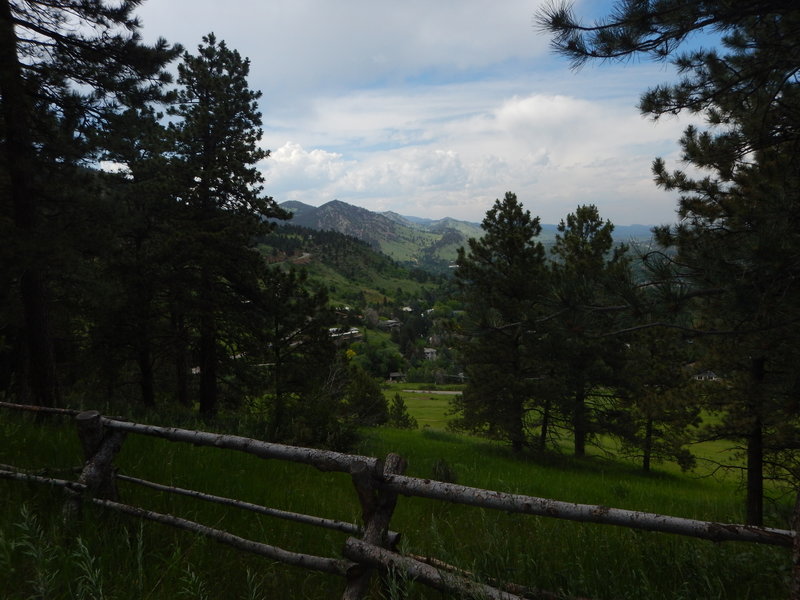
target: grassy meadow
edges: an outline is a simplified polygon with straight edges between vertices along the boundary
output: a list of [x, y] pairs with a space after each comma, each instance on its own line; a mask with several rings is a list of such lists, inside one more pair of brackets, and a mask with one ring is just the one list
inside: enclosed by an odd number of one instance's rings
[[[480, 575], [576, 596], [600, 599], [765, 599], [786, 597], [790, 563], [788, 550], [741, 543], [718, 544], [676, 536], [502, 513], [401, 496], [390, 528], [403, 534], [401, 549], [407, 553], [435, 557]], [[0, 480], [0, 597], [11, 599], [44, 598], [154, 599], [158, 598], [311, 599], [339, 598], [344, 586], [343, 580], [240, 553], [218, 543], [166, 527], [87, 507], [82, 522], [63, 526], [61, 491], [32, 484]], [[397, 451], [409, 461], [408, 475], [423, 477], [446, 477], [467, 485], [573, 501], [719, 521], [742, 522], [742, 494], [737, 481], [683, 473], [666, 465], [647, 475], [633, 465], [596, 456], [574, 461], [567, 453], [517, 459], [499, 444], [446, 432], [448, 395], [405, 391], [410, 386], [396, 386], [386, 394], [401, 393], [421, 429], [405, 431], [382, 428], [365, 431], [357, 452], [377, 456]], [[286, 510], [358, 522], [359, 506], [348, 476], [212, 448], [204, 448], [130, 435], [117, 461], [120, 472], [155, 481], [231, 497]], [[186, 518], [290, 550], [336, 557], [347, 536], [119, 483], [122, 501]], [[54, 477], [67, 477], [80, 460], [80, 450], [70, 422], [60, 417], [37, 425], [31, 417], [3, 410], [0, 414], [0, 463], [33, 469], [47, 468]], [[445, 598], [449, 597], [407, 581], [405, 597], [375, 587], [372, 598]], [[787, 527], [789, 499], [769, 505], [768, 525]]]

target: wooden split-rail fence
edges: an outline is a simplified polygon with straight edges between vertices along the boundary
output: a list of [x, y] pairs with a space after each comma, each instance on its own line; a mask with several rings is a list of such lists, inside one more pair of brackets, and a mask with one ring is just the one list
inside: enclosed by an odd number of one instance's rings
[[[0, 478], [45, 484], [62, 488], [67, 495], [64, 511], [67, 518], [78, 514], [84, 501], [136, 517], [190, 531], [244, 551], [267, 557], [276, 561], [343, 577], [346, 585], [341, 600], [360, 600], [366, 596], [374, 571], [402, 571], [410, 579], [436, 589], [468, 597], [507, 600], [530, 598], [556, 599], [564, 596], [503, 582], [480, 583], [470, 573], [433, 558], [399, 554], [397, 548], [399, 534], [389, 529], [398, 496], [419, 497], [507, 512], [610, 525], [696, 537], [716, 542], [735, 541], [781, 546], [792, 549], [793, 575], [787, 597], [800, 600], [800, 536], [790, 530], [703, 521], [595, 505], [588, 505], [482, 489], [432, 480], [405, 476], [406, 460], [392, 453], [385, 459], [270, 443], [239, 436], [136, 423], [103, 416], [96, 411], [77, 411], [0, 402], [0, 407], [44, 414], [59, 414], [74, 418], [85, 461], [76, 481], [47, 477], [4, 465], [0, 466]], [[148, 435], [172, 441], [239, 451], [259, 457], [308, 464], [320, 470], [343, 472], [351, 477], [361, 510], [363, 526], [316, 516], [299, 514], [200, 492], [152, 482], [116, 472], [113, 462], [127, 434]], [[117, 480], [334, 530], [349, 534], [340, 557], [322, 557], [299, 553], [241, 537], [193, 521], [120, 503], [116, 485]], [[799, 523], [800, 500], [795, 510], [795, 523]]]

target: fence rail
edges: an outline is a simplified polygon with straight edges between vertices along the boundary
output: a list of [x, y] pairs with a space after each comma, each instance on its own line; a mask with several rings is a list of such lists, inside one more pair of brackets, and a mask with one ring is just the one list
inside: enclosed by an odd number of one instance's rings
[[[236, 548], [288, 564], [344, 577], [347, 583], [341, 600], [359, 600], [365, 597], [374, 570], [399, 569], [418, 582], [440, 590], [502, 600], [563, 597], [541, 590], [532, 590], [510, 583], [479, 584], [469, 573], [434, 559], [400, 555], [395, 550], [401, 534], [388, 530], [398, 496], [418, 497], [506, 512], [618, 526], [694, 537], [718, 542], [733, 541], [774, 545], [793, 549], [794, 573], [789, 598], [800, 600], [800, 540], [794, 531], [771, 528], [703, 521], [595, 505], [579, 504], [405, 476], [405, 460], [392, 453], [384, 461], [371, 457], [269, 443], [239, 436], [136, 423], [102, 416], [94, 410], [81, 412], [0, 402], [2, 408], [74, 417], [86, 461], [77, 480], [57, 479], [0, 464], [0, 479], [24, 481], [62, 488], [67, 495], [64, 514], [68, 519], [79, 513], [81, 502], [85, 501], [136, 517], [175, 527], [208, 537]], [[190, 490], [116, 473], [112, 464], [127, 434], [154, 436], [170, 441], [244, 452], [263, 458], [295, 462], [313, 466], [322, 471], [337, 471], [350, 474], [362, 513], [363, 527], [351, 523], [276, 509], [194, 490]], [[187, 496], [292, 521], [339, 531], [349, 535], [340, 558], [321, 557], [294, 552], [245, 538], [189, 520], [125, 504], [119, 501], [116, 486], [118, 480], [164, 492]]]

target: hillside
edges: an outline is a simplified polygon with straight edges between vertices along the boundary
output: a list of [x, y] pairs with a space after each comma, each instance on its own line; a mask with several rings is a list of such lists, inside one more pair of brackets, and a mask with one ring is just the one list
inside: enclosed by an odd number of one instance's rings
[[[555, 593], [527, 597], [666, 600], [700, 598], [742, 600], [784, 598], [793, 567], [789, 549], [744, 543], [715, 543], [686, 537], [498, 511], [400, 496], [390, 527], [403, 535], [402, 553], [433, 557], [488, 578]], [[56, 487], [9, 481], [0, 486], [0, 589], [8, 600], [102, 598], [121, 600], [189, 598], [271, 598], [322, 599], [342, 597], [343, 580], [330, 574], [291, 567], [157, 523], [104, 511], [84, 501], [83, 518], [65, 522], [64, 496]], [[383, 427], [366, 430], [356, 453], [381, 458], [395, 452], [408, 460], [407, 476], [448, 480], [467, 486], [572, 502], [732, 523], [739, 522], [736, 480], [683, 474], [666, 466], [656, 474], [644, 475], [628, 464], [599, 454], [583, 461], [559, 454], [515, 457], [490, 441], [455, 434], [430, 427], [406, 431]], [[184, 443], [169, 443], [147, 436], [129, 435], [114, 465], [122, 475], [241, 500], [264, 507], [350, 522], [361, 512], [350, 475], [318, 471], [305, 465]], [[338, 558], [348, 533], [254, 514], [122, 481], [119, 485], [123, 503], [190, 520], [293, 552]], [[62, 417], [37, 421], [5, 410], [0, 426], [4, 442], [0, 450], [3, 465], [36, 466], [40, 473], [70, 474], [82, 460], [74, 425]], [[209, 430], [175, 413], [169, 423], [159, 414], [144, 414], [137, 421]], [[445, 597], [411, 580], [402, 580], [405, 597], [425, 600]], [[244, 417], [212, 431], [249, 436], [258, 430]], [[784, 529], [792, 500], [784, 497], [767, 524]], [[438, 419], [446, 418], [446, 400], [437, 395]], [[417, 405], [433, 402], [429, 395], [417, 394]], [[422, 422], [427, 413], [414, 408], [411, 414]]]
[[371, 302], [383, 302], [385, 296], [395, 300], [399, 296], [416, 296], [421, 294], [425, 288], [437, 285], [439, 279], [429, 272], [401, 265], [366, 242], [353, 236], [329, 230], [317, 230], [294, 224], [285, 224], [276, 227], [274, 231], [259, 240], [259, 247], [270, 263], [299, 266], [307, 270], [311, 280], [329, 290], [333, 301], [346, 304], [365, 299]]
[[481, 232], [479, 225], [449, 219], [417, 222], [393, 213], [378, 213], [335, 200], [318, 207], [314, 207], [295, 201], [281, 203], [281, 207], [293, 213], [292, 224], [320, 231], [335, 231], [360, 239], [405, 266], [422, 268], [435, 273], [445, 273], [456, 257], [458, 248], [464, 245], [469, 237], [479, 237]]
[[[296, 201], [286, 201], [279, 206], [293, 214], [291, 224], [319, 231], [334, 231], [360, 239], [404, 266], [416, 267], [435, 273], [446, 273], [456, 258], [458, 249], [466, 244], [469, 238], [479, 238], [483, 233], [479, 224], [446, 217], [436, 220], [400, 215], [391, 211], [378, 213], [334, 199], [318, 208]], [[619, 242], [645, 244], [651, 239], [650, 226], [640, 225], [615, 226], [615, 237]], [[551, 224], [543, 224], [540, 239], [547, 248], [553, 244], [558, 226]]]

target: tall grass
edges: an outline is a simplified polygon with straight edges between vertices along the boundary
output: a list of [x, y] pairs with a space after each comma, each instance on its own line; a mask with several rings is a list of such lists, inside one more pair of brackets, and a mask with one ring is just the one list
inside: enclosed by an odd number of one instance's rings
[[[717, 544], [669, 535], [496, 512], [401, 496], [390, 528], [403, 533], [403, 551], [437, 558], [482, 576], [593, 598], [695, 598], [766, 599], [786, 597], [789, 559], [787, 550], [736, 543]], [[65, 526], [61, 519], [63, 498], [57, 490], [0, 480], [0, 597], [16, 600], [35, 597], [132, 599], [183, 598], [339, 598], [345, 583], [340, 579], [277, 564], [165, 526], [141, 522], [86, 505], [81, 523]], [[595, 457], [580, 461], [554, 455], [518, 459], [500, 445], [429, 428], [413, 431], [383, 429], [367, 432], [357, 451], [378, 457], [396, 451], [408, 459], [410, 475], [430, 477], [446, 465], [459, 484], [710, 520], [741, 521], [741, 498], [734, 482], [664, 471], [645, 476], [632, 465]], [[360, 510], [348, 476], [212, 448], [204, 448], [129, 435], [116, 462], [123, 473], [293, 511], [358, 522]], [[336, 557], [346, 536], [120, 483], [123, 501], [191, 519], [249, 538], [297, 551]], [[79, 447], [70, 423], [37, 425], [29, 418], [4, 412], [0, 427], [5, 442], [0, 449], [0, 462], [28, 468], [70, 469], [80, 462]], [[447, 598], [416, 584], [406, 582], [396, 573], [386, 578], [387, 588], [373, 597], [398, 598], [404, 588], [408, 598]], [[786, 527], [775, 510], [771, 525]]]

